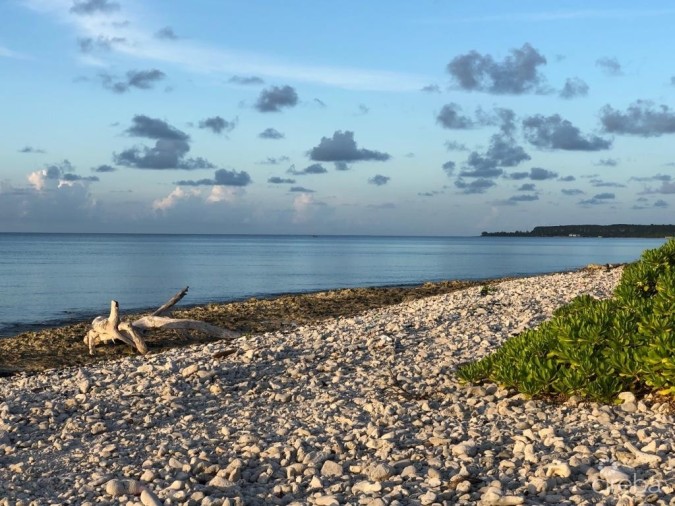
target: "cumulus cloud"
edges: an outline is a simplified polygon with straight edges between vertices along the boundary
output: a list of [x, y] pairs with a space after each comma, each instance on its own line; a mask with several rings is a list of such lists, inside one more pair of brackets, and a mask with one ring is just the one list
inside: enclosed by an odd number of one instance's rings
[[135, 115], [132, 120], [132, 125], [125, 131], [129, 136], [142, 137], [157, 140], [173, 140], [188, 141], [190, 136], [170, 125], [165, 121], [153, 118], [143, 115]]
[[200, 159], [196, 160], [185, 160], [185, 156], [188, 152], [190, 148], [187, 141], [175, 140], [167, 140], [161, 139], [156, 142], [154, 147], [150, 148], [146, 146], [135, 146], [122, 151], [123, 152], [113, 154], [114, 162], [119, 165], [143, 169], [150, 169], [157, 170], [178, 168], [188, 170], [200, 168], [213, 168], [213, 166], [204, 160]]
[[570, 175], [568, 176], [561, 177], [557, 180], [564, 182], [569, 182], [574, 181], [576, 180], [575, 176]]
[[422, 87], [420, 91], [427, 93], [440, 93], [441, 91], [440, 87], [439, 86], [434, 84], [430, 84], [423, 87]]
[[74, 1], [73, 5], [70, 9], [70, 12], [79, 15], [84, 15], [105, 14], [115, 12], [120, 10], [120, 6], [119, 3], [108, 0], [86, 0], [84, 1]]
[[601, 159], [596, 163], [595, 164], [596, 166], [613, 167], [618, 165], [618, 159], [608, 158], [606, 159]]
[[494, 163], [498, 166], [507, 167], [517, 166], [524, 161], [530, 160], [530, 156], [525, 152], [523, 148], [515, 143], [512, 138], [501, 135], [494, 135], [491, 139], [489, 148], [486, 153], [486, 158], [489, 163]]
[[657, 174], [652, 176], [638, 177], [631, 177], [630, 180], [642, 182], [651, 181], [670, 181], [672, 180], [672, 176], [667, 174]]
[[258, 135], [259, 138], [266, 139], [270, 139], [274, 140], [281, 139], [285, 137], [284, 134], [275, 129], [270, 127], [271, 128], [267, 128], [259, 134]]
[[63, 173], [67, 170], [72, 169], [70, 164], [66, 159], [62, 164], [49, 166], [45, 169], [35, 171], [29, 174], [27, 178], [30, 184], [38, 191], [42, 191], [48, 188], [55, 188], [59, 186], [59, 182]]
[[662, 200], [658, 200], [654, 202], [653, 206], [659, 208], [664, 208], [668, 207], [668, 203], [666, 201]]
[[224, 131], [228, 132], [232, 131], [235, 127], [237, 122], [236, 119], [233, 121], [228, 121], [219, 116], [215, 116], [199, 121], [199, 129], [206, 129], [211, 130], [214, 134], [219, 134]]
[[294, 213], [292, 220], [295, 223], [304, 223], [312, 220], [317, 210], [322, 208], [326, 209], [327, 207], [325, 203], [316, 200], [312, 194], [311, 196], [312, 190], [303, 190], [294, 198], [292, 206]]
[[606, 75], [611, 76], [619, 76], [623, 75], [623, 70], [621, 65], [617, 59], [612, 57], [603, 57], [596, 60], [596, 66], [600, 68]]
[[77, 181], [88, 182], [98, 182], [100, 177], [94, 176], [83, 176], [71, 173], [66, 173], [62, 175], [62, 182], [69, 183]]
[[104, 164], [98, 166], [91, 169], [92, 172], [101, 173], [109, 173], [114, 172], [118, 169], [109, 165]]
[[389, 154], [363, 148], [359, 149], [354, 139], [354, 132], [350, 131], [335, 131], [332, 138], [322, 137], [319, 145], [311, 149], [309, 153], [310, 158], [315, 161], [334, 162], [380, 161], [385, 161], [391, 159]]
[[180, 186], [238, 186], [240, 187], [249, 185], [252, 181], [250, 175], [245, 171], [228, 170], [224, 169], [215, 170], [214, 179], [186, 180], [178, 181], [173, 184]]
[[370, 108], [363, 104], [359, 104], [358, 106], [358, 110], [357, 115], [359, 116], [368, 114], [370, 112]]
[[436, 118], [436, 120], [443, 128], [450, 129], [468, 129], [472, 127], [473, 123], [471, 119], [465, 116], [461, 115], [461, 105], [454, 103], [450, 103], [443, 106]]
[[259, 85], [264, 84], [264, 80], [262, 78], [255, 76], [240, 76], [236, 75], [231, 77], [228, 81], [231, 83], [241, 85]]
[[489, 179], [475, 179], [469, 182], [464, 181], [463, 179], [459, 178], [454, 183], [457, 188], [461, 190], [461, 193], [468, 194], [479, 194], [483, 193], [488, 189], [495, 186], [495, 182]]
[[515, 121], [516, 117], [515, 113], [512, 109], [495, 107], [492, 111], [486, 111], [479, 107], [476, 112], [477, 123], [483, 126], [498, 126], [503, 134], [510, 137], [515, 133], [516, 127]]
[[216, 168], [213, 164], [202, 158], [185, 158], [190, 149], [188, 135], [162, 120], [153, 118], [143, 115], [135, 115], [132, 121], [132, 126], [126, 130], [127, 135], [155, 140], [155, 146], [151, 148], [144, 146], [135, 146], [119, 153], [113, 153], [113, 159], [116, 164], [129, 167], [158, 170], [167, 169], [179, 169], [188, 170]]
[[531, 158], [521, 146], [517, 145], [512, 137], [500, 134], [496, 134], [491, 137], [490, 145], [487, 151], [483, 154], [473, 151], [469, 156], [462, 171], [459, 173], [460, 177], [466, 177], [489, 178], [497, 177], [503, 174], [501, 167], [513, 167]]
[[335, 170], [340, 171], [345, 171], [350, 170], [351, 167], [345, 162], [341, 161], [335, 161], [334, 164]]
[[537, 115], [528, 117], [523, 120], [523, 132], [526, 139], [533, 145], [543, 149], [553, 149], [583, 151], [597, 151], [611, 148], [611, 141], [591, 134], [585, 135], [569, 121], [562, 118], [557, 114], [549, 116]]
[[432, 197], [443, 194], [445, 193], [443, 191], [439, 191], [435, 190], [434, 191], [420, 192], [419, 191], [417, 195], [423, 197]]
[[529, 176], [529, 172], [525, 171], [522, 171], [518, 172], [513, 172], [505, 176], [509, 179], [516, 180], [520, 180], [527, 179]]
[[156, 83], [164, 79], [166, 76], [162, 71], [155, 69], [145, 70], [139, 71], [133, 70], [126, 72], [126, 78], [120, 80], [114, 76], [106, 73], [101, 73], [99, 77], [104, 88], [119, 94], [125, 93], [129, 91], [133, 88], [145, 90], [152, 89]]
[[539, 196], [537, 195], [526, 194], [522, 195], [515, 195], [507, 199], [511, 202], [516, 202], [514, 203], [523, 202], [530, 202], [539, 200]]
[[267, 182], [273, 184], [293, 184], [297, 183], [295, 179], [287, 178], [282, 178], [277, 176], [273, 176], [273, 177], [268, 178]]
[[559, 93], [559, 96], [564, 99], [572, 99], [574, 98], [588, 95], [589, 87], [587, 83], [581, 79], [576, 77], [574, 78], [568, 78]]
[[206, 198], [206, 202], [209, 203], [234, 202], [240, 194], [241, 190], [237, 188], [229, 187], [221, 185], [213, 186]]
[[654, 188], [647, 188], [639, 194], [675, 194], [675, 183], [663, 180], [660, 187]]
[[285, 156], [280, 156], [282, 157], [268, 157], [264, 160], [256, 163], [262, 165], [278, 165], [282, 163], [288, 162], [290, 160], [289, 157]]
[[298, 102], [298, 97], [297, 93], [293, 87], [287, 85], [281, 87], [273, 86], [267, 89], [262, 90], [254, 107], [260, 112], [280, 112], [283, 107], [294, 107]]
[[452, 176], [454, 173], [456, 167], [456, 163], [453, 161], [447, 161], [442, 165], [442, 169], [445, 171], [448, 176]]
[[310, 175], [323, 174], [328, 172], [328, 170], [320, 164], [316, 163], [308, 166], [303, 169], [298, 170], [293, 166], [287, 170], [288, 173], [294, 175]]
[[461, 143], [459, 143], [455, 141], [446, 141], [445, 145], [447, 150], [450, 151], [469, 151], [469, 148], [465, 145]]
[[66, 186], [73, 186], [73, 183], [78, 183], [82, 185], [93, 182], [99, 182], [98, 176], [82, 176], [75, 173], [72, 164], [67, 160], [63, 160], [62, 162], [49, 165], [44, 169], [38, 170], [30, 173], [27, 178], [32, 187], [39, 192], [50, 191]]
[[45, 152], [44, 150], [39, 148], [35, 148], [31, 146], [25, 146], [25, 147], [17, 151], [20, 153], [27, 154], [44, 154]]
[[620, 183], [612, 182], [605, 181], [597, 178], [594, 178], [589, 180], [592, 186], [597, 187], [611, 187], [622, 188], [626, 186], [626, 185]]
[[378, 186], [382, 186], [387, 184], [390, 180], [391, 178], [387, 176], [380, 175], [378, 174], [368, 179], [368, 183], [371, 184]]
[[162, 28], [155, 33], [155, 37], [162, 40], [178, 40], [178, 37], [172, 27], [167, 26]]
[[565, 195], [570, 196], [574, 196], [584, 194], [585, 192], [579, 189], [562, 189], [561, 192]]
[[152, 206], [155, 211], [165, 211], [176, 206], [179, 201], [191, 198], [192, 197], [197, 197], [201, 195], [200, 191], [196, 189], [185, 189], [177, 186], [170, 194], [165, 197], [154, 200]]
[[601, 193], [595, 195], [590, 199], [583, 200], [579, 202], [579, 204], [585, 206], [606, 204], [609, 201], [615, 199], [615, 193]]
[[537, 167], [533, 167], [530, 171], [529, 178], [532, 180], [539, 180], [537, 181], [545, 180], [554, 179], [559, 176], [557, 172], [556, 172]]
[[666, 105], [656, 106], [652, 101], [638, 100], [629, 106], [624, 113], [607, 105], [599, 112], [604, 131], [611, 133], [652, 137], [675, 133], [675, 111]]
[[7, 231], [48, 231], [52, 232], [65, 231], [72, 232], [87, 226], [92, 230], [97, 227], [91, 224], [97, 222], [99, 210], [96, 201], [89, 192], [90, 181], [71, 172], [72, 166], [66, 161], [28, 174], [29, 186], [16, 188], [7, 181], [0, 181], [0, 226]]
[[473, 164], [474, 166], [470, 168], [464, 168], [459, 174], [460, 177], [477, 178], [495, 178], [500, 176], [504, 173], [503, 169], [497, 167], [487, 163], [485, 159], [474, 153], [469, 159], [469, 164]]
[[289, 192], [302, 193], [314, 193], [314, 190], [309, 189], [301, 186], [294, 186], [289, 189]]
[[[170, 224], [172, 230], [180, 229], [190, 231], [200, 230], [199, 226], [205, 224], [218, 227], [219, 231], [235, 222], [251, 220], [250, 211], [245, 204], [234, 205], [244, 192], [241, 188], [220, 186], [211, 186], [206, 188], [188, 187], [176, 187], [167, 196], [153, 201], [152, 208], [155, 212], [152, 220], [153, 226]], [[227, 213], [227, 221], [223, 219], [225, 209]], [[195, 220], [195, 216], [199, 216], [199, 221]]]
[[515, 180], [519, 180], [528, 179], [536, 181], [541, 181], [554, 179], [558, 177], [558, 173], [556, 172], [545, 169], [538, 167], [532, 167], [528, 173], [527, 171], [521, 172], [513, 172], [505, 176], [509, 179]]
[[512, 49], [509, 56], [498, 62], [489, 54], [483, 55], [474, 50], [466, 54], [455, 57], [446, 67], [456, 85], [463, 90], [472, 91], [482, 91], [497, 94], [513, 94], [517, 95], [532, 92], [542, 92], [544, 79], [539, 71], [539, 67], [547, 63], [546, 58], [529, 44], [525, 44], [519, 49]]
[[[93, 53], [95, 50], [108, 51], [114, 46], [124, 44], [128, 41], [123, 37], [112, 37], [101, 35], [96, 36], [98, 37], [85, 37], [76, 39], [79, 48], [82, 53]], [[106, 81], [106, 74], [102, 74], [101, 77], [102, 81]], [[107, 77], [108, 80], [112, 80], [112, 77]]]
[[527, 184], [523, 184], [516, 190], [519, 191], [535, 191], [535, 184], [529, 183], [525, 183]]

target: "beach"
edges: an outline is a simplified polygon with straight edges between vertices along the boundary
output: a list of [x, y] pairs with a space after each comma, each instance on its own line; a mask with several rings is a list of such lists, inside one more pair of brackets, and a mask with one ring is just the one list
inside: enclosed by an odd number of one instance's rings
[[[270, 332], [289, 329], [328, 318], [353, 315], [366, 310], [445, 293], [473, 286], [498, 283], [507, 277], [496, 280], [427, 282], [421, 285], [396, 287], [352, 288], [301, 294], [291, 294], [268, 298], [253, 298], [241, 301], [208, 304], [201, 306], [179, 305], [172, 313], [174, 317], [199, 319], [218, 326], [245, 334]], [[122, 345], [97, 347], [95, 356], [90, 355], [87, 347], [83, 341], [91, 322], [82, 321], [36, 331], [28, 331], [12, 337], [0, 338], [0, 375], [21, 372], [36, 372], [48, 369], [91, 364], [121, 357], [135, 355], [136, 351]], [[146, 337], [151, 352], [208, 342], [214, 339], [197, 333], [189, 333], [167, 330], [159, 330]], [[123, 305], [120, 310], [123, 318], [133, 319], [134, 314], [126, 312]], [[108, 313], [107, 307], [102, 309], [106, 317]]]
[[[252, 326], [236, 341], [186, 342], [184, 336], [168, 337], [174, 344], [152, 345], [150, 355], [138, 356], [118, 345], [99, 350], [94, 361], [78, 355], [86, 325], [13, 338], [16, 356], [20, 359], [19, 339], [46, 343], [55, 338], [70, 344], [50, 364], [26, 358], [22, 368], [31, 371], [0, 379], [0, 490], [1, 504], [274, 504], [366, 504], [375, 505], [418, 504], [668, 504], [673, 498], [675, 478], [672, 442], [675, 438], [670, 405], [659, 398], [638, 399], [622, 394], [622, 404], [604, 405], [579, 400], [531, 399], [493, 384], [463, 385], [452, 374], [458, 365], [484, 356], [509, 338], [548, 319], [554, 310], [582, 293], [602, 298], [610, 296], [623, 270], [602, 268], [493, 282], [486, 291], [483, 283], [449, 286], [442, 293], [406, 292], [379, 297], [388, 301], [379, 305], [353, 289], [342, 297], [316, 295], [313, 305], [292, 297], [262, 313], [259, 300], [257, 318], [237, 313]], [[223, 306], [213, 305], [176, 312], [237, 329], [234, 315], [222, 316]], [[6, 340], [2, 353], [11, 353], [12, 340]], [[20, 363], [4, 358], [8, 367]]]

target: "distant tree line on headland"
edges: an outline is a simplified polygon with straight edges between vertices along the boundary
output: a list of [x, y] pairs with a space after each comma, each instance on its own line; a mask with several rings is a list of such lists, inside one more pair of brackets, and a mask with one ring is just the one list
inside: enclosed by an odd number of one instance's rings
[[675, 237], [675, 225], [653, 225], [615, 224], [611, 225], [570, 225], [548, 226], [538, 226], [529, 231], [501, 232], [482, 232], [480, 236], [489, 237], [601, 237], [620, 237], [643, 238], [654, 238]]

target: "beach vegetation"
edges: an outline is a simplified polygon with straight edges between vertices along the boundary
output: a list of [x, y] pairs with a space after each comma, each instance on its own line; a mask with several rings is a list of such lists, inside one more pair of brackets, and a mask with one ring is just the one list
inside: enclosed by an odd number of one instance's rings
[[494, 286], [487, 284], [483, 285], [482, 285], [479, 292], [480, 296], [484, 297], [495, 292], [496, 292], [496, 288]]
[[631, 391], [637, 394], [655, 393], [675, 396], [675, 239], [671, 239], [659, 248], [645, 251], [638, 261], [625, 267], [622, 277], [611, 298], [601, 301], [588, 295], [581, 296], [556, 311], [551, 319], [534, 329], [528, 330], [508, 340], [492, 354], [480, 360], [460, 366], [456, 374], [464, 382], [492, 381], [531, 396], [566, 396], [576, 395], [593, 401], [612, 402], [622, 391]]

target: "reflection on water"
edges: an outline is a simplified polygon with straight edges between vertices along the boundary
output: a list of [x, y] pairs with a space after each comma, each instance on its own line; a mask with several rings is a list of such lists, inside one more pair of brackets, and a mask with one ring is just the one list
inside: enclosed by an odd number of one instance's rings
[[0, 335], [14, 333], [20, 325], [105, 313], [111, 298], [118, 300], [124, 310], [152, 307], [161, 303], [183, 286], [190, 285], [190, 292], [184, 301], [192, 304], [343, 287], [413, 284], [443, 279], [478, 279], [541, 273], [574, 269], [590, 263], [621, 263], [635, 260], [644, 249], [658, 247], [664, 240], [642, 239], [469, 237], [465, 238], [260, 236], [88, 235], [0, 234]]

